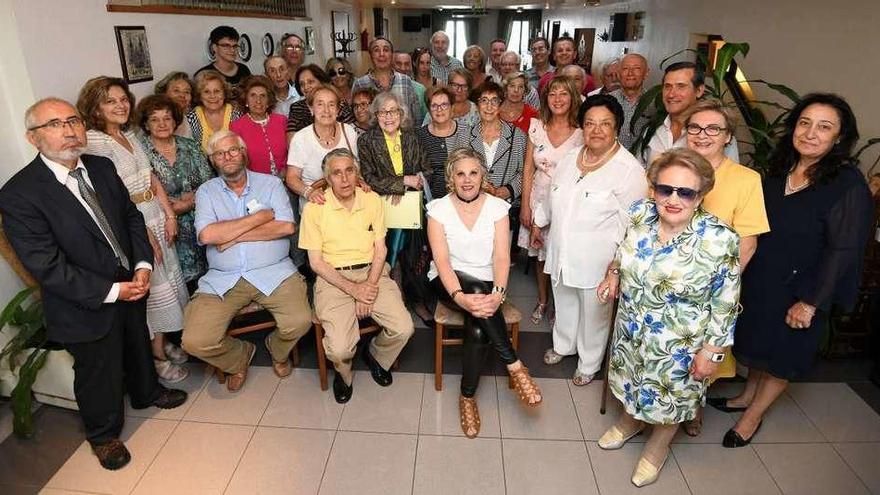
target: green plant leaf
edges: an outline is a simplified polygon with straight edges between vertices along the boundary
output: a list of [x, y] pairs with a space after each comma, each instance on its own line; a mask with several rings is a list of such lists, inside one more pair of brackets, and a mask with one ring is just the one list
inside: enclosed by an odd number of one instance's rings
[[746, 82], [753, 83], [758, 83], [763, 84], [788, 98], [791, 101], [796, 104], [801, 100], [800, 96], [798, 93], [787, 86], [782, 84], [772, 83], [762, 79], [751, 79]]
[[19, 370], [19, 379], [18, 383], [11, 393], [11, 402], [13, 413], [13, 432], [20, 437], [27, 438], [33, 436], [34, 430], [32, 412], [32, 387], [40, 370], [44, 365], [49, 351], [38, 349], [34, 349]]
[[736, 55], [741, 53], [743, 56], [747, 56], [750, 48], [748, 43], [726, 43], [716, 52], [715, 65], [712, 75], [716, 87], [721, 88], [726, 74], [730, 67], [731, 63]]
[[22, 303], [37, 289], [34, 287], [29, 287], [22, 290], [14, 296], [0, 314], [0, 332], [8, 324], [12, 321], [15, 316], [17, 311], [20, 311]]

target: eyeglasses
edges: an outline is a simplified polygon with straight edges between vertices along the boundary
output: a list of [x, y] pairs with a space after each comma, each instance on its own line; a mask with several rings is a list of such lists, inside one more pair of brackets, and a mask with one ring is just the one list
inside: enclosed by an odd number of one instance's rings
[[284, 45], [283, 49], [287, 51], [295, 51], [299, 52], [304, 51], [304, 47], [300, 45]]
[[402, 111], [400, 109], [394, 109], [390, 110], [380, 110], [376, 112], [377, 117], [381, 118], [385, 118], [398, 117]]
[[239, 44], [222, 43], [217, 43], [217, 46], [224, 49], [237, 49]]
[[348, 74], [348, 72], [344, 67], [340, 67], [334, 70], [331, 69], [329, 72], [331, 76], [331, 77], [340, 76], [344, 76]]
[[78, 115], [64, 120], [60, 119], [53, 119], [43, 124], [28, 128], [29, 131], [34, 131], [43, 128], [49, 129], [50, 131], [59, 132], [64, 129], [65, 126], [69, 125], [73, 129], [77, 129], [84, 126], [84, 121]]
[[242, 147], [233, 147], [226, 150], [218, 150], [214, 152], [210, 155], [213, 160], [219, 160], [227, 156], [231, 158], [236, 158], [242, 153], [243, 149]]
[[614, 125], [610, 120], [606, 120], [599, 122], [593, 121], [588, 119], [584, 124], [584, 130], [592, 130], [598, 127], [601, 130], [606, 132], [611, 130]]
[[497, 98], [498, 97], [492, 98], [482, 97], [478, 99], [478, 103], [482, 105], [486, 105], [498, 107], [501, 103], [501, 99]]
[[359, 103], [355, 103], [351, 106], [355, 109], [365, 109], [370, 107], [371, 103], [369, 102], [363, 102]]
[[432, 104], [431, 103], [430, 110], [435, 111], [440, 111], [449, 109], [451, 106], [451, 104], [447, 102], [448, 103]]
[[713, 137], [718, 136], [722, 131], [726, 131], [729, 129], [715, 125], [709, 125], [705, 127], [702, 127], [697, 124], [691, 123], [686, 126], [686, 130], [688, 134], [696, 136], [703, 132], [708, 136]]
[[664, 184], [654, 184], [653, 185], [656, 196], [660, 199], [664, 199], [669, 197], [675, 192], [681, 200], [687, 202], [693, 202], [700, 193], [700, 191], [685, 187], [675, 187]]
[[469, 86], [467, 84], [449, 83], [448, 86], [454, 91], [466, 90]]

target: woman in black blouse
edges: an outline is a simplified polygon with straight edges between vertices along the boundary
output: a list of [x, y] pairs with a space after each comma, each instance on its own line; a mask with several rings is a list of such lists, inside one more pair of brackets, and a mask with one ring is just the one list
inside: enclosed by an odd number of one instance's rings
[[734, 398], [709, 400], [710, 404], [724, 411], [745, 411], [734, 427], [724, 436], [723, 445], [729, 448], [748, 445], [760, 426], [765, 412], [786, 389], [789, 381], [809, 371], [825, 328], [832, 303], [850, 309], [856, 294], [862, 258], [871, 222], [872, 200], [865, 180], [851, 154], [859, 136], [855, 118], [848, 104], [839, 96], [831, 94], [811, 94], [804, 97], [792, 110], [786, 121], [786, 131], [771, 159], [771, 172], [762, 185], [771, 232], [759, 236], [757, 250], [744, 276], [741, 303], [744, 309], [738, 321], [733, 352], [737, 360], [751, 369], [744, 392]]
[[[294, 79], [294, 84], [296, 91], [304, 97], [291, 105], [286, 129], [289, 142], [296, 132], [314, 123], [314, 118], [309, 108], [306, 100], [311, 91], [322, 83], [330, 85], [330, 79], [322, 68], [314, 64], [302, 65], [297, 69]], [[354, 124], [355, 120], [351, 106], [347, 102], [341, 101], [339, 109], [339, 115], [337, 120], [342, 123]]]

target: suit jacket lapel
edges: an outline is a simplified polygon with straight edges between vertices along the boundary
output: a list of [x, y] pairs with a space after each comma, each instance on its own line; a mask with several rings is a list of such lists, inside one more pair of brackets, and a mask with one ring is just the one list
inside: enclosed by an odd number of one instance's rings
[[67, 187], [59, 182], [45, 163], [38, 156], [36, 159], [39, 164], [39, 178], [44, 184], [42, 189], [51, 205], [55, 204], [59, 212], [68, 212], [88, 231], [93, 235], [102, 241], [107, 242], [106, 238], [94, 220], [85, 208]]

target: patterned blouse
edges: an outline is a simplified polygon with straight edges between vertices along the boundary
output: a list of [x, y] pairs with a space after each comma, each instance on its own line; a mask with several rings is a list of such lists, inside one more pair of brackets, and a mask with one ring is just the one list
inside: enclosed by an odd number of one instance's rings
[[[168, 161], [155, 147], [151, 139], [145, 135], [140, 135], [140, 142], [149, 159], [154, 172], [164, 187], [169, 198], [176, 199], [186, 192], [194, 192], [202, 183], [215, 176], [214, 172], [197, 142], [191, 139], [179, 136], [175, 136], [177, 154], [174, 165], [170, 165]], [[184, 279], [187, 282], [197, 279], [207, 271], [207, 264], [204, 247], [198, 245], [194, 223], [194, 210], [177, 215], [179, 232], [175, 245]]]
[[732, 346], [734, 325], [737, 318], [740, 284], [738, 235], [714, 216], [698, 208], [688, 226], [667, 244], [658, 247], [659, 216], [654, 201], [649, 199], [635, 203], [629, 210], [630, 224], [616, 256], [620, 266], [620, 303], [614, 328], [609, 371], [610, 388], [623, 404], [627, 413], [650, 424], [673, 424], [693, 419], [705, 395], [706, 383], [694, 380], [689, 373], [691, 362], [704, 343], [720, 347]]
[[[207, 151], [207, 143], [215, 131], [208, 126], [203, 107], [198, 106], [186, 113], [186, 119], [191, 129], [192, 135], [192, 139], [199, 143], [203, 151]], [[224, 118], [221, 130], [229, 130], [229, 126], [231, 122], [239, 118], [243, 114], [237, 108], [227, 102], [224, 111]]]

